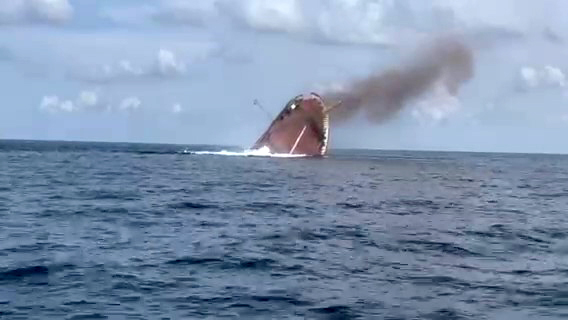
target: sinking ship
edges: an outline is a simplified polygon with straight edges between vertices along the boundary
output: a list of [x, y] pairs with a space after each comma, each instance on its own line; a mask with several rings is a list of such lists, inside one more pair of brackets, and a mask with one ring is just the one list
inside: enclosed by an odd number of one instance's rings
[[340, 105], [340, 102], [328, 107], [320, 96], [312, 92], [312, 93], [299, 95], [289, 100], [282, 110], [274, 119], [269, 126], [253, 145], [252, 149], [257, 149], [268, 148], [270, 153], [302, 155], [311, 156], [324, 156], [328, 150], [330, 129], [329, 126], [329, 114], [331, 110]]

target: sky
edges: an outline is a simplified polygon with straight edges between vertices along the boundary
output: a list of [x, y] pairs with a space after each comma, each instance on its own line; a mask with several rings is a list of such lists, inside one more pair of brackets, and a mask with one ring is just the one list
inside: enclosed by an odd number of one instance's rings
[[249, 147], [273, 119], [254, 104], [255, 98], [272, 115], [276, 115], [289, 99], [304, 92], [319, 92], [394, 66], [430, 39], [446, 34], [460, 35], [471, 48], [474, 56], [474, 75], [454, 96], [437, 85], [410, 103], [391, 121], [378, 125], [359, 117], [331, 129], [330, 147], [338, 148], [568, 153], [568, 129], [567, 52], [568, 21], [562, 14], [568, 10], [568, 1], [557, 0], [196, 0], [0, 0], [0, 139], [31, 139], [235, 145]]

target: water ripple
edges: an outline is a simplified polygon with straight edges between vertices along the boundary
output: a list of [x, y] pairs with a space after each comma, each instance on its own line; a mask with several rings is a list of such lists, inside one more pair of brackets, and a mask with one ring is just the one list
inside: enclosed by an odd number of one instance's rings
[[320, 159], [287, 159], [191, 155], [183, 152], [233, 150], [225, 147], [51, 142], [0, 142], [0, 163], [6, 164], [0, 174], [0, 319], [200, 319], [204, 318], [287, 319], [555, 319], [565, 318], [568, 301], [568, 238], [566, 210], [568, 157], [555, 156], [376, 151], [348, 151]]

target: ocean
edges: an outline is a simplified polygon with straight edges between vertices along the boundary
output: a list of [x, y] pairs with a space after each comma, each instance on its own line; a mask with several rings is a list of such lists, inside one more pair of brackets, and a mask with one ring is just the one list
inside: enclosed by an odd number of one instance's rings
[[249, 156], [234, 148], [211, 146], [26, 141], [0, 140], [0, 319], [435, 319], [560, 319], [568, 316], [568, 156], [552, 155], [348, 150], [334, 150], [324, 159]]

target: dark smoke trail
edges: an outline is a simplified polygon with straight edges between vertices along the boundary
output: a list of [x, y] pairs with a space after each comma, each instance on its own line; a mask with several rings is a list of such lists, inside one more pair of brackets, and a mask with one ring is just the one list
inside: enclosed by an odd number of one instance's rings
[[342, 105], [332, 111], [331, 117], [334, 122], [344, 121], [356, 115], [359, 111], [363, 111], [368, 119], [373, 122], [380, 123], [389, 119], [400, 111], [408, 102], [426, 92], [439, 80], [447, 87], [449, 93], [455, 95], [463, 84], [473, 76], [473, 53], [464, 43], [455, 38], [446, 37], [437, 39], [425, 48], [421, 48], [409, 63], [374, 74], [365, 79], [356, 81], [349, 86], [345, 90], [328, 92], [323, 94], [325, 101], [333, 102], [341, 99]]

